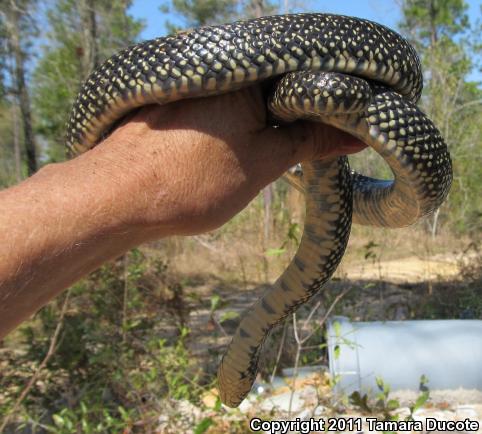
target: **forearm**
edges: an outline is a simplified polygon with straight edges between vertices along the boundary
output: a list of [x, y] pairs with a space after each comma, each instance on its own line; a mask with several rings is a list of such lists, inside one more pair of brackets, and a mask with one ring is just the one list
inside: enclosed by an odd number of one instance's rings
[[126, 196], [112, 182], [107, 172], [97, 165], [92, 158], [81, 157], [72, 161], [48, 166], [16, 187], [0, 192], [0, 229], [2, 241], [0, 245], [0, 337], [5, 335], [60, 292], [107, 260], [120, 255], [125, 251], [143, 241], [147, 237], [147, 233], [130, 226], [126, 217]]

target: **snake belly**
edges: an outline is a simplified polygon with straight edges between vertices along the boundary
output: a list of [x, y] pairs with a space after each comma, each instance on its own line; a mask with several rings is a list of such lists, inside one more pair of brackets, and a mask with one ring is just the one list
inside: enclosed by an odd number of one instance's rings
[[256, 376], [258, 359], [264, 339], [272, 327], [315, 294], [332, 275], [342, 258], [349, 236], [351, 222], [384, 227], [401, 227], [411, 224], [436, 209], [447, 196], [452, 180], [451, 160], [446, 145], [435, 126], [415, 105], [422, 91], [422, 77], [419, 59], [413, 48], [397, 33], [381, 25], [359, 18], [326, 14], [297, 14], [268, 17], [202, 28], [172, 36], [147, 41], [125, 49], [112, 57], [90, 75], [82, 87], [72, 109], [67, 130], [67, 147], [74, 154], [84, 152], [96, 145], [126, 113], [147, 104], [166, 104], [180, 99], [220, 94], [272, 79], [278, 79], [269, 102], [269, 110], [282, 122], [306, 119], [330, 124], [359, 138], [381, 155], [392, 169], [394, 181], [375, 180], [350, 171], [346, 157], [304, 163], [301, 184], [306, 197], [306, 219], [299, 249], [286, 271], [244, 316], [220, 364], [218, 375], [221, 400], [228, 406], [236, 407], [249, 392]]

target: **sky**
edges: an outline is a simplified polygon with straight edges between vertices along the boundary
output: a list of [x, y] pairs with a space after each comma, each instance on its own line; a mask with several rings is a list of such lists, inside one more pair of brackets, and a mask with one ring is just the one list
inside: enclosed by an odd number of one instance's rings
[[[300, 3], [305, 4], [304, 11], [311, 12], [324, 12], [356, 16], [376, 21], [387, 26], [395, 28], [401, 17], [399, 4], [399, 0], [304, 0], [298, 1], [289, 0], [289, 4]], [[130, 10], [133, 15], [138, 18], [142, 18], [145, 22], [146, 26], [142, 34], [143, 39], [149, 39], [166, 34], [165, 22], [167, 18], [175, 22], [175, 17], [163, 13], [159, 10], [159, 6], [162, 2], [158, 0], [135, 0]], [[480, 0], [466, 0], [469, 6], [468, 16], [474, 21], [480, 17]], [[284, 0], [278, 0], [284, 6]]]
[[[306, 6], [303, 11], [310, 12], [324, 12], [355, 16], [372, 20], [383, 24], [396, 30], [399, 22], [401, 18], [400, 7], [398, 6], [399, 0], [302, 0], [302, 3]], [[166, 35], [167, 31], [165, 25], [166, 18], [172, 22], [176, 22], [177, 17], [172, 15], [166, 15], [160, 11], [159, 6], [162, 2], [158, 0], [135, 0], [130, 10], [131, 13], [134, 17], [142, 19], [145, 23], [145, 27], [141, 35], [141, 39], [151, 39], [160, 36]], [[480, 0], [466, 0], [469, 6], [468, 14], [472, 22], [481, 19], [480, 6]], [[469, 79], [476, 81], [482, 81], [482, 73], [479, 71], [475, 71], [470, 75]], [[293, 4], [301, 2], [292, 0], [287, 3]], [[279, 0], [282, 5], [286, 4], [284, 0]]]
[[[303, 11], [310, 12], [328, 12], [347, 15], [352, 15], [373, 20], [392, 27], [396, 26], [396, 24], [400, 17], [398, 7], [394, 7], [395, 0], [310, 0], [292, 1], [287, 2], [291, 4], [298, 3], [302, 3], [306, 5]], [[145, 22], [146, 26], [142, 34], [142, 39], [149, 39], [166, 34], [165, 22], [167, 18], [175, 23], [176, 17], [172, 15], [167, 15], [161, 12], [158, 5], [162, 2], [155, 0], [135, 0], [129, 12], [137, 18], [142, 18]], [[284, 0], [279, 0], [282, 5], [285, 4]], [[299, 8], [294, 11], [302, 11]]]

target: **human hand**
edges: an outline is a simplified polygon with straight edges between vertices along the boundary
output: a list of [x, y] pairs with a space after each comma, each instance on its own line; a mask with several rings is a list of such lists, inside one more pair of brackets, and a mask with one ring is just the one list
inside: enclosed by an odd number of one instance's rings
[[89, 153], [89, 157], [105, 163], [105, 169], [112, 175], [112, 182], [123, 185], [128, 196], [128, 209], [123, 212], [129, 225], [149, 230], [149, 236], [154, 238], [167, 235], [190, 235], [218, 228], [246, 206], [262, 188], [282, 175], [288, 168], [301, 161], [344, 155], [362, 150], [365, 145], [350, 135], [327, 125], [301, 122], [277, 128], [268, 127], [266, 107], [259, 85], [219, 96], [180, 101], [163, 106], [149, 106], [141, 109], [114, 131], [110, 137]]

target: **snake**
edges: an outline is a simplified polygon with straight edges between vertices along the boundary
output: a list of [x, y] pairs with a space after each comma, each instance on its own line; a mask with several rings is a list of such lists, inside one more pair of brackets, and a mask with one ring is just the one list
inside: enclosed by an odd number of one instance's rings
[[414, 48], [398, 33], [380, 24], [362, 18], [320, 13], [303, 13], [264, 17], [227, 24], [203, 27], [139, 43], [126, 48], [109, 58], [88, 76], [82, 85], [72, 108], [67, 127], [67, 147], [73, 155], [87, 151], [97, 145], [127, 113], [147, 104], [166, 104], [183, 99], [216, 95], [256, 85], [267, 85], [270, 90], [266, 100], [266, 110], [279, 125], [300, 120], [329, 124], [354, 136], [376, 151], [394, 172], [391, 180], [374, 179], [351, 170], [346, 156], [302, 162], [301, 175], [287, 174], [288, 179], [305, 193], [306, 211], [303, 232], [297, 252], [284, 272], [241, 318], [239, 325], [218, 367], [218, 383], [221, 401], [229, 407], [237, 407], [249, 393], [257, 376], [259, 356], [267, 334], [280, 322], [318, 292], [334, 273], [344, 254], [352, 223], [392, 228], [408, 226], [437, 209], [447, 196], [452, 182], [452, 164], [447, 145], [433, 122], [417, 106], [423, 87], [421, 62]]

